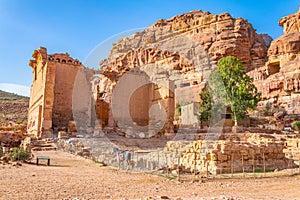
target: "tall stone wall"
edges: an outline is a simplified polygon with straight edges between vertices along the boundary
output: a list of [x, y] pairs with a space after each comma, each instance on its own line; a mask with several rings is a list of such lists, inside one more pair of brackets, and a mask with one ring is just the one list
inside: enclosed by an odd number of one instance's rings
[[[83, 66], [79, 65], [75, 65], [72, 63], [65, 62], [67, 63], [59, 62], [61, 63], [52, 63], [50, 64], [56, 67], [55, 74], [54, 99], [53, 110], [53, 128], [54, 130], [61, 127], [67, 127], [69, 121], [73, 119], [72, 101], [73, 95], [74, 83], [76, 79], [79, 68]], [[60, 58], [60, 60], [69, 59], [62, 55], [54, 54], [55, 58]]]
[[[50, 131], [52, 124], [52, 110], [54, 94], [53, 93], [54, 84], [53, 84], [55, 80], [52, 74], [53, 72], [52, 68], [48, 66], [46, 62], [47, 58], [47, 52], [46, 48], [41, 47], [40, 49], [34, 51], [32, 56], [35, 60], [30, 60], [29, 64], [32, 68], [33, 81], [31, 87], [31, 91], [29, 108], [28, 117], [28, 128], [27, 132], [37, 137], [42, 137], [42, 130]], [[49, 96], [49, 100], [45, 101], [45, 95]], [[46, 86], [46, 82], [49, 82], [49, 85]]]
[[[119, 129], [125, 133], [129, 137], [151, 137], [160, 132], [162, 129], [171, 133], [172, 129], [173, 119], [175, 106], [174, 105], [174, 94], [171, 90], [172, 85], [169, 80], [165, 81], [161, 80], [155, 83], [151, 82], [149, 76], [140, 70], [131, 70], [123, 76], [120, 79], [117, 86], [113, 89], [111, 104], [111, 109], [114, 121], [117, 123]], [[103, 108], [99, 107], [98, 110]]]
[[70, 57], [68, 53], [64, 54], [55, 54], [47, 55], [47, 48], [41, 47], [37, 50], [35, 50], [32, 56], [35, 60], [30, 60], [29, 64], [32, 68], [33, 80], [31, 87], [30, 101], [28, 119], [28, 134], [38, 137], [51, 137], [53, 132], [57, 132], [59, 128], [67, 128], [69, 121], [73, 120], [72, 106], [73, 90], [74, 83], [76, 79], [77, 73], [80, 68], [84, 68], [78, 60]]

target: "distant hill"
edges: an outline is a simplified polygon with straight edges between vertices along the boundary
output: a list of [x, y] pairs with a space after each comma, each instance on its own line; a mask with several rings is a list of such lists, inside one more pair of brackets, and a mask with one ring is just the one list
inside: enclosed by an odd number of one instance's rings
[[27, 125], [27, 119], [29, 103], [29, 97], [22, 96], [0, 90], [0, 126], [4, 126], [18, 124]]
[[0, 90], [0, 100], [14, 100], [27, 99], [29, 102], [29, 97], [22, 96], [17, 94], [7, 92]]

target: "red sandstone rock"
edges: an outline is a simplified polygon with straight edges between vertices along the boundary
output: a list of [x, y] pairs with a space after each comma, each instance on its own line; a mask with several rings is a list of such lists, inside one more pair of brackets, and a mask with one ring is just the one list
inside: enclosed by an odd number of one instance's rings
[[274, 109], [284, 109], [289, 114], [300, 114], [299, 104], [300, 100], [300, 36], [299, 28], [300, 20], [300, 11], [296, 12], [296, 13], [281, 19], [279, 23], [284, 29], [284, 34], [272, 42], [268, 51], [268, 61], [264, 66], [249, 72], [249, 74], [254, 80], [255, 85], [262, 94], [263, 101], [259, 103], [263, 109], [265, 108], [267, 103]]
[[[102, 75], [97, 90], [97, 105], [96, 112], [103, 115], [96, 114], [102, 125], [111, 125], [116, 124], [108, 122], [113, 118], [112, 98], [112, 94], [121, 77], [129, 73], [135, 73], [135, 76], [144, 74], [146, 78], [156, 83], [163, 79], [171, 80], [174, 87], [175, 104], [181, 101], [199, 101], [199, 94], [205, 86], [208, 75], [216, 66], [217, 61], [221, 58], [230, 55], [235, 56], [243, 62], [247, 71], [263, 66], [267, 58], [267, 46], [269, 46], [271, 39], [268, 35], [256, 34], [255, 30], [248, 21], [240, 18], [233, 18], [229, 13], [223, 13], [218, 15], [207, 12], [203, 12], [199, 10], [176, 16], [170, 19], [164, 20], [160, 20], [148, 28], [131, 36], [123, 38], [113, 46], [107, 59], [100, 62]], [[171, 112], [167, 113], [166, 121], [168, 121], [164, 127], [168, 132], [172, 132], [171, 125], [173, 121], [172, 111], [174, 102], [165, 104], [161, 96], [156, 99], [152, 99], [150, 102], [154, 101], [164, 105], [166, 110]], [[147, 107], [148, 101], [144, 93], [143, 98], [131, 99], [131, 104], [140, 107], [139, 105], [143, 105]], [[138, 130], [132, 131], [132, 124], [124, 131], [131, 135], [135, 132], [139, 132]], [[135, 122], [141, 125], [140, 121], [147, 121], [143, 114]], [[130, 113], [134, 113], [134, 107], [130, 109]], [[144, 112], [148, 115], [148, 110]], [[128, 101], [124, 98], [124, 102]]]

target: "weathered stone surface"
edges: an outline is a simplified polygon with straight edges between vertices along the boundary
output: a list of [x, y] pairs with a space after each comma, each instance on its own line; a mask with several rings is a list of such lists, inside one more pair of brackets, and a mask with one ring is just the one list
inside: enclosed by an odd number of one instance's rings
[[[28, 123], [28, 131], [40, 137], [42, 132], [45, 136], [49, 136], [53, 130], [58, 131], [60, 127], [67, 127], [75, 115], [78, 120], [76, 130], [80, 132], [93, 133], [92, 126], [100, 130], [106, 127], [118, 128], [127, 137], [151, 137], [158, 133], [173, 135], [174, 107], [181, 102], [199, 102], [199, 94], [206, 85], [209, 73], [216, 68], [216, 63], [220, 58], [230, 55], [237, 57], [243, 62], [247, 72], [254, 80], [257, 87], [262, 93], [262, 100], [259, 107], [263, 110], [269, 102], [275, 107], [276, 112], [285, 111], [289, 114], [300, 114], [299, 104], [300, 96], [300, 69], [299, 65], [300, 57], [299, 12], [280, 20], [280, 24], [284, 27], [284, 35], [272, 42], [272, 38], [265, 34], [256, 34], [255, 30], [248, 21], [240, 18], [234, 18], [227, 13], [215, 14], [198, 10], [176, 16], [170, 19], [158, 21], [148, 28], [131, 36], [123, 38], [114, 45], [108, 57], [100, 63], [102, 76], [93, 80], [84, 76], [79, 76], [79, 80], [74, 87], [77, 71], [87, 73], [88, 69], [82, 66], [78, 60], [72, 58], [67, 54], [58, 54], [48, 55], [46, 49], [42, 47], [34, 52], [30, 65], [33, 69], [33, 78]], [[130, 108], [118, 107], [120, 103], [126, 104]], [[93, 91], [93, 102], [89, 95], [91, 87]], [[123, 80], [128, 80], [121, 88], [119, 83]], [[81, 100], [74, 105], [73, 99]], [[74, 114], [74, 106], [79, 111]]]
[[213, 174], [222, 173], [233, 173], [245, 171], [246, 172], [252, 172], [253, 168], [262, 170], [265, 166], [265, 170], [273, 170], [277, 168], [282, 169], [287, 167], [290, 157], [286, 158], [284, 150], [285, 148], [284, 142], [278, 141], [274, 137], [266, 136], [261, 136], [257, 134], [244, 134], [240, 140], [242, 141], [218, 140], [214, 141], [200, 140], [192, 142], [181, 156], [181, 165], [192, 171], [196, 170], [202, 172], [207, 170]]
[[69, 121], [68, 124], [68, 133], [72, 135], [72, 134], [76, 134], [77, 130], [76, 126], [76, 122], [74, 121]]
[[294, 159], [299, 165], [300, 163], [300, 138], [290, 138], [288, 139], [287, 139], [285, 143], [286, 149], [284, 149], [285, 156], [289, 158]]
[[[280, 37], [272, 42], [270, 47], [268, 51], [268, 56], [270, 57], [274, 56], [278, 56], [281, 54], [296, 53], [296, 55], [299, 51], [300, 47], [300, 32], [291, 32]], [[292, 58], [293, 57], [289, 58], [292, 59]]]
[[[114, 118], [111, 96], [122, 77], [133, 72], [139, 71], [140, 74], [144, 73], [155, 84], [160, 82], [160, 80], [168, 80], [174, 82], [174, 91], [175, 100], [166, 104], [161, 100], [156, 100], [159, 104], [168, 105], [164, 108], [168, 111], [163, 133], [172, 132], [171, 128], [173, 121], [173, 106], [181, 102], [199, 102], [199, 94], [205, 86], [210, 72], [216, 68], [216, 62], [221, 58], [225, 56], [232, 55], [240, 59], [244, 64], [247, 71], [264, 65], [267, 58], [267, 47], [270, 43], [271, 38], [266, 35], [261, 35], [257, 34], [251, 24], [246, 20], [239, 18], [235, 19], [227, 13], [217, 15], [206, 12], [198, 11], [193, 11], [188, 13], [176, 16], [167, 20], [160, 20], [148, 28], [131, 36], [123, 38], [120, 41], [113, 45], [109, 57], [100, 63], [102, 76], [99, 81], [99, 85], [97, 88], [97, 105], [96, 112], [102, 110], [105, 116], [99, 116], [104, 125], [115, 126], [120, 122]], [[145, 98], [136, 98], [131, 101], [132, 105], [145, 105], [145, 107], [153, 105]], [[148, 120], [144, 117], [139, 117], [138, 121]], [[148, 109], [139, 112], [147, 115]], [[135, 132], [128, 129], [128, 133]], [[146, 92], [142, 96], [147, 97]], [[135, 125], [129, 124], [130, 128]], [[130, 108], [131, 113], [135, 111]], [[110, 124], [109, 121], [115, 121]], [[105, 106], [106, 102], [109, 107]], [[124, 98], [123, 102], [127, 102]]]
[[280, 25], [284, 27], [284, 34], [272, 42], [268, 51], [268, 60], [265, 65], [249, 72], [249, 74], [254, 80], [255, 85], [262, 94], [262, 100], [259, 104], [262, 110], [266, 110], [266, 107], [272, 105], [270, 109], [276, 112], [284, 111], [288, 114], [300, 114], [299, 106], [300, 98], [299, 94], [300, 90], [300, 49], [300, 36], [299, 27], [300, 21], [299, 17], [300, 11], [289, 16], [282, 18], [279, 22]]
[[132, 36], [124, 38], [114, 45], [111, 51], [111, 56], [107, 59], [113, 59], [124, 53], [137, 48], [157, 45], [157, 44], [162, 43], [171, 38], [180, 36], [183, 40], [187, 40], [184, 38], [191, 38], [200, 43], [212, 58], [216, 61], [221, 58], [230, 55], [235, 56], [242, 60], [248, 70], [257, 66], [262, 66], [266, 59], [266, 52], [269, 41], [268, 37], [262, 35], [256, 34], [254, 29], [248, 21], [240, 18], [233, 18], [229, 13], [224, 13], [217, 15], [197, 10], [180, 15], [174, 16], [173, 18], [165, 20], [160, 20], [150, 27]]
[[67, 132], [63, 131], [59, 131], [58, 134], [58, 139], [68, 139], [69, 138], [69, 134]]
[[0, 145], [3, 147], [18, 147], [21, 143], [21, 142], [24, 137], [22, 131], [0, 131]]
[[295, 13], [291, 15], [284, 17], [281, 20], [280, 18], [279, 25], [282, 26], [284, 29], [284, 34], [288, 34], [294, 32], [300, 32], [300, 22], [299, 24], [300, 18], [300, 6], [298, 12]]
[[37, 50], [35, 50], [32, 56], [34, 59], [30, 61], [29, 65], [32, 67], [33, 81], [31, 88], [30, 101], [28, 119], [28, 134], [38, 137], [52, 137], [52, 132], [57, 133], [60, 128], [68, 126], [68, 122], [73, 120], [73, 91], [78, 73], [83, 70], [87, 70], [77, 59], [73, 59], [68, 53], [47, 54], [47, 48], [41, 47]]
[[0, 159], [3, 163], [9, 163], [9, 157], [5, 155], [6, 156], [2, 156]]

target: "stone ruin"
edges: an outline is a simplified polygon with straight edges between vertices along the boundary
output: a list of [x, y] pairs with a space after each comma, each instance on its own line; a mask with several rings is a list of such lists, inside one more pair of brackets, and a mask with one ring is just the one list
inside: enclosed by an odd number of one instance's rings
[[[100, 71], [87, 70], [78, 60], [72, 58], [67, 54], [56, 54], [48, 55], [46, 48], [42, 47], [34, 52], [30, 65], [33, 70], [33, 83], [31, 89], [31, 97], [29, 109], [28, 132], [38, 137], [48, 137], [53, 133], [57, 134], [58, 131], [67, 131], [68, 123], [77, 119], [87, 118], [88, 120], [77, 122], [77, 130], [91, 132], [96, 128], [101, 129], [106, 127], [118, 128], [129, 137], [150, 137], [155, 134], [174, 135], [173, 124], [175, 106], [181, 102], [190, 103], [199, 102], [199, 94], [207, 84], [208, 76], [216, 67], [216, 63], [219, 59], [228, 55], [233, 55], [240, 59], [245, 66], [247, 71], [262, 67], [267, 59], [267, 53], [270, 37], [266, 35], [257, 34], [251, 24], [246, 20], [239, 18], [234, 18], [227, 13], [217, 15], [201, 11], [193, 11], [167, 20], [160, 20], [148, 28], [131, 36], [123, 38], [112, 47], [109, 57], [100, 62]], [[137, 92], [130, 98], [117, 90], [120, 86], [119, 81], [129, 77], [133, 83], [138, 81], [140, 88], [134, 88]], [[118, 112], [119, 107], [114, 108], [118, 103], [113, 102], [113, 95], [123, 96], [124, 103], [132, 105], [128, 112]], [[160, 113], [161, 119], [151, 120], [148, 115], [152, 108]], [[89, 104], [88, 108], [75, 102], [79, 98], [83, 98], [84, 103]], [[85, 80], [78, 80], [78, 72], [85, 71]], [[139, 134], [133, 134], [132, 128], [139, 128]], [[93, 75], [101, 73], [101, 77], [93, 79]], [[81, 94], [80, 90], [89, 90]], [[75, 114], [74, 107], [79, 106]], [[89, 83], [93, 86], [84, 86]]]
[[[285, 148], [283, 141], [276, 141], [274, 138], [267, 135], [263, 136], [250, 134], [245, 134], [241, 141], [220, 140], [213, 142], [205, 140], [198, 140], [193, 142], [188, 146], [186, 151], [182, 155], [181, 165], [190, 170], [202, 172], [208, 171], [213, 174], [232, 173], [251, 172], [259, 170], [272, 171], [276, 169], [285, 169], [289, 167], [295, 167], [294, 161], [285, 157], [285, 153], [283, 151]], [[208, 145], [210, 149], [208, 153], [202, 154], [203, 148], [207, 148]], [[250, 138], [246, 138], [250, 136]]]
[[38, 138], [42, 138], [53, 137], [52, 133], [56, 133], [60, 130], [67, 130], [68, 124], [73, 119], [72, 99], [74, 84], [78, 72], [85, 70], [92, 74], [95, 72], [84, 67], [79, 60], [71, 58], [68, 53], [62, 54], [47, 54], [47, 49], [41, 46], [39, 49], [34, 51], [32, 56], [34, 59], [29, 62], [30, 67], [32, 67], [33, 83], [32, 81], [28, 117], [28, 123], [27, 130], [28, 134]]
[[[185, 125], [192, 125], [178, 132], [187, 136], [176, 138], [184, 140], [184, 145], [175, 145], [172, 151], [170, 140], [163, 151], [171, 152], [169, 155], [171, 160], [180, 157], [182, 165], [187, 169], [203, 171], [207, 168], [211, 173], [230, 172], [234, 163], [234, 170], [239, 173], [242, 169], [240, 165], [250, 166], [253, 162], [261, 166], [264, 161], [268, 170], [283, 168], [289, 163], [288, 151], [296, 152], [298, 147], [294, 147], [289, 139], [286, 142], [265, 136], [257, 136], [256, 130], [263, 132], [277, 131], [264, 129], [251, 122], [247, 123], [253, 130], [252, 137], [241, 136], [238, 141], [231, 141], [228, 137], [211, 140], [202, 135], [197, 128], [195, 111], [187, 111], [195, 108], [194, 104], [199, 102], [199, 94], [207, 84], [209, 73], [216, 68], [216, 63], [220, 58], [230, 55], [234, 56], [241, 60], [247, 72], [253, 79], [254, 83], [262, 94], [262, 100], [259, 104], [259, 109], [264, 110], [268, 104], [285, 114], [299, 114], [300, 74], [299, 58], [300, 44], [299, 21], [300, 11], [281, 19], [278, 24], [284, 27], [284, 35], [274, 40], [265, 34], [257, 34], [252, 26], [248, 21], [241, 18], [233, 18], [229, 13], [223, 13], [218, 15], [200, 11], [194, 11], [166, 20], [160, 20], [146, 29], [131, 36], [123, 38], [113, 45], [108, 57], [100, 62], [100, 71], [90, 70], [85, 67], [77, 60], [72, 58], [67, 54], [56, 54], [48, 55], [46, 49], [42, 47], [34, 51], [33, 59], [30, 64], [33, 70], [33, 81], [30, 100], [28, 132], [38, 137], [50, 137], [52, 133], [60, 132], [60, 138], [68, 138], [84, 132], [96, 137], [104, 137], [102, 130], [117, 133], [128, 138], [150, 138], [156, 136], [174, 136], [174, 119], [175, 105], [185, 101], [187, 116], [183, 116]], [[89, 148], [102, 159], [101, 155], [101, 149], [93, 149], [99, 144], [90, 141], [86, 138], [80, 139], [85, 143], [85, 148]], [[226, 133], [231, 133], [231, 126], [226, 123], [221, 132]], [[77, 105], [76, 99], [83, 100], [83, 104]], [[144, 158], [153, 156], [155, 154], [148, 154]], [[94, 78], [93, 74], [102, 74]], [[103, 148], [107, 148], [107, 144], [102, 144]], [[194, 140], [186, 144], [187, 140]], [[201, 148], [206, 150], [201, 153]], [[246, 167], [246, 171], [252, 170]], [[176, 146], [181, 147], [179, 151]]]

